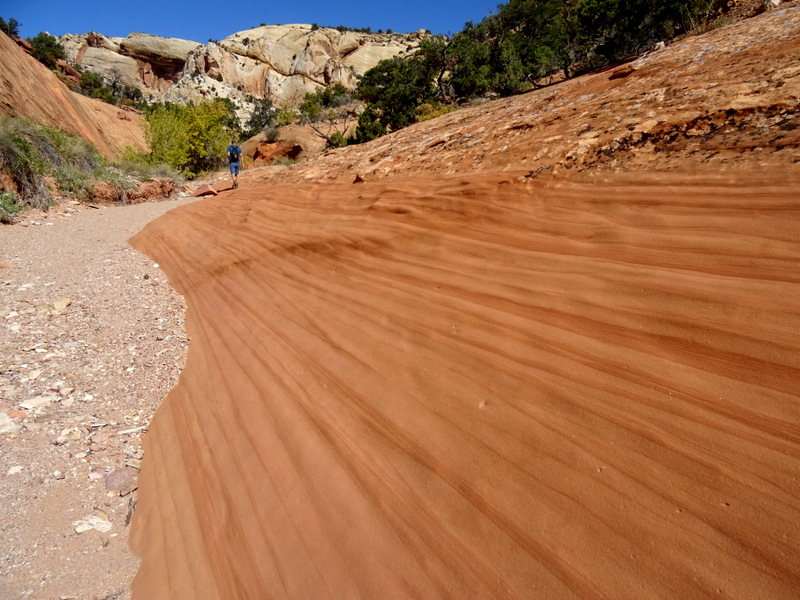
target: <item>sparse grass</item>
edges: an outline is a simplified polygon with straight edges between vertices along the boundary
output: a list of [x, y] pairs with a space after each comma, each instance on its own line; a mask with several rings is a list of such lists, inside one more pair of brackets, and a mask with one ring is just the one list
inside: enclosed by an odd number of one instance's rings
[[84, 200], [91, 196], [91, 187], [105, 161], [98, 151], [84, 139], [69, 135], [55, 128], [45, 127], [31, 121], [7, 118], [0, 119], [0, 168], [8, 174], [17, 188], [17, 202], [33, 208], [45, 209], [53, 202], [44, 178], [50, 176], [54, 178], [58, 188], [62, 191]]
[[[0, 119], [0, 168], [11, 178], [18, 192], [14, 197], [16, 203], [36, 208], [46, 209], [51, 201], [50, 192], [45, 182], [48, 166], [45, 155], [55, 160], [59, 158], [54, 148], [40, 134], [36, 126], [29, 122], [5, 117]], [[40, 147], [45, 151], [43, 157]]]
[[452, 104], [448, 104], [437, 102], [431, 102], [429, 103], [424, 103], [417, 108], [417, 121], [420, 122], [432, 119], [457, 110], [458, 107]]
[[149, 155], [136, 151], [131, 148], [127, 148], [118, 166], [122, 172], [135, 177], [141, 180], [145, 180], [155, 178], [166, 178], [173, 179], [177, 185], [181, 185], [184, 179], [180, 171], [164, 163], [153, 164]]
[[15, 215], [19, 213], [22, 209], [22, 207], [16, 200], [16, 195], [12, 192], [0, 192], [0, 223], [7, 224], [11, 223]]
[[288, 166], [296, 164], [298, 160], [287, 157], [280, 157], [276, 159], [270, 164], [275, 165]]
[[690, 37], [704, 34], [714, 30], [729, 26], [734, 24], [738, 21], [729, 15], [723, 15], [716, 18], [707, 18], [703, 20], [693, 20], [690, 22], [689, 29], [686, 35]]
[[47, 209], [53, 202], [46, 178], [51, 177], [59, 191], [83, 201], [92, 200], [94, 195], [94, 186], [99, 182], [104, 181], [112, 185], [114, 202], [123, 203], [127, 202], [127, 193], [136, 188], [137, 182], [157, 177], [172, 178], [178, 185], [182, 184], [182, 178], [176, 170], [166, 165], [153, 165], [148, 155], [128, 150], [119, 165], [112, 165], [88, 142], [82, 138], [70, 135], [54, 128], [45, 127], [28, 120], [0, 117], [0, 168], [11, 180], [16, 191], [6, 190], [0, 201], [0, 222], [7, 222], [24, 208]]
[[276, 126], [272, 126], [265, 128], [262, 132], [264, 135], [265, 142], [269, 143], [273, 143], [278, 141], [280, 133], [280, 128]]

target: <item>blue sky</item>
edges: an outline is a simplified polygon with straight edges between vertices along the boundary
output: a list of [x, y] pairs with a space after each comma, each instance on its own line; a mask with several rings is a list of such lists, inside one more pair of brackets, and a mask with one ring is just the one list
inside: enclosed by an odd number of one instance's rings
[[0, 16], [6, 19], [14, 18], [21, 23], [20, 32], [23, 37], [32, 37], [44, 30], [57, 37], [66, 33], [83, 33], [94, 31], [110, 36], [123, 37], [132, 32], [141, 32], [168, 37], [182, 38], [204, 43], [211, 39], [221, 39], [234, 33], [264, 24], [316, 23], [321, 26], [345, 26], [355, 28], [370, 28], [374, 31], [390, 29], [402, 33], [425, 29], [444, 34], [460, 32], [467, 21], [478, 22], [496, 10], [499, 0], [396, 0], [387, 2], [379, 0], [285, 0], [279, 2], [238, 3], [233, 1], [185, 0], [29, 0], [25, 2], [12, 2], [4, 0], [0, 3]]

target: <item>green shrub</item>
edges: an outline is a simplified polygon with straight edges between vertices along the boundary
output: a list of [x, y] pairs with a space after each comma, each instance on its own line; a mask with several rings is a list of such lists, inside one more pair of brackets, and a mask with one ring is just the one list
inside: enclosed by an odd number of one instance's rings
[[264, 141], [268, 143], [273, 143], [278, 141], [280, 133], [280, 128], [274, 125], [269, 127], [268, 127], [261, 132], [264, 134]]
[[94, 173], [104, 165], [106, 160], [92, 144], [83, 138], [65, 133], [55, 128], [41, 127], [42, 131], [47, 138], [67, 165], [88, 173]]
[[45, 127], [30, 121], [5, 117], [0, 120], [0, 168], [12, 178], [21, 198], [17, 202], [36, 208], [45, 209], [51, 204], [51, 196], [44, 177], [52, 177], [59, 189], [80, 199], [88, 199], [91, 195], [92, 183], [96, 180], [106, 161], [94, 147], [84, 139], [67, 134], [55, 128]]
[[19, 192], [23, 204], [45, 210], [51, 202], [50, 192], [45, 181], [45, 176], [53, 177], [58, 188], [80, 199], [88, 199], [91, 194], [92, 183], [96, 180], [106, 161], [88, 141], [53, 128], [42, 126], [34, 122], [6, 117], [0, 120], [0, 168], [12, 178]]
[[28, 41], [32, 47], [31, 55], [52, 70], [56, 70], [56, 60], [66, 58], [66, 53], [59, 43], [56, 38], [45, 32], [41, 32], [33, 38], [29, 38]]
[[46, 210], [51, 202], [51, 194], [45, 178], [52, 177], [58, 190], [81, 200], [90, 200], [93, 196], [95, 184], [100, 181], [109, 181], [116, 192], [117, 201], [124, 201], [128, 192], [136, 186], [136, 179], [145, 180], [156, 176], [172, 178], [178, 184], [182, 183], [176, 171], [168, 166], [155, 164], [151, 156], [127, 150], [119, 166], [112, 165], [88, 142], [82, 138], [70, 135], [54, 128], [45, 127], [31, 121], [0, 116], [0, 169], [11, 178], [17, 191], [15, 195], [4, 192], [0, 208], [0, 218], [9, 219], [22, 208], [29, 207]]
[[[31, 122], [0, 116], [0, 169], [12, 179], [19, 194], [18, 202], [35, 208], [46, 209], [51, 201], [50, 193], [45, 181], [48, 164], [38, 151], [36, 143], [43, 147], [45, 140], [39, 134], [39, 128]], [[50, 158], [60, 161], [60, 157], [52, 146], [44, 151]]]
[[434, 74], [427, 63], [422, 60], [395, 58], [380, 61], [377, 65], [365, 73], [358, 85], [356, 96], [373, 107], [371, 118], [378, 121], [387, 130], [396, 130], [414, 123], [416, 119], [416, 107], [425, 102], [432, 100], [436, 95], [434, 84]]
[[214, 99], [184, 106], [175, 104], [165, 104], [152, 108], [146, 115], [148, 141], [150, 145], [152, 162], [156, 163], [163, 162], [180, 171], [184, 176], [191, 178], [214, 169], [221, 168], [224, 164], [225, 150], [231, 138], [240, 134], [234, 126], [236, 119], [232, 102], [221, 99]]
[[337, 131], [332, 134], [329, 139], [329, 144], [334, 147], [344, 147], [348, 145], [348, 141], [343, 134]]
[[22, 25], [15, 18], [11, 18], [7, 21], [0, 16], [0, 31], [4, 32], [8, 36], [13, 39], [19, 37], [19, 27]]
[[255, 100], [256, 106], [242, 133], [245, 138], [250, 138], [267, 129], [273, 127], [276, 123], [276, 110], [270, 100], [266, 99]]
[[0, 223], [9, 224], [13, 222], [14, 216], [20, 212], [24, 208], [17, 200], [16, 194], [12, 192], [0, 192]]
[[53, 174], [57, 182], [59, 190], [82, 201], [90, 200], [92, 195], [92, 185], [95, 181], [94, 173], [85, 171], [72, 165], [62, 165], [53, 168]]
[[342, 85], [338, 83], [328, 87], [322, 87], [313, 92], [307, 93], [298, 109], [302, 119], [307, 122], [316, 122], [328, 118], [330, 110], [342, 107], [353, 103], [353, 98], [351, 93]]
[[296, 121], [299, 117], [297, 110], [289, 106], [284, 106], [279, 108], [278, 108], [275, 114], [275, 119], [278, 126], [283, 126], [288, 125]]
[[359, 115], [358, 122], [354, 135], [349, 141], [351, 143], [364, 143], [385, 135], [387, 132], [386, 128], [379, 119], [379, 115], [373, 106], [367, 105], [363, 112]]

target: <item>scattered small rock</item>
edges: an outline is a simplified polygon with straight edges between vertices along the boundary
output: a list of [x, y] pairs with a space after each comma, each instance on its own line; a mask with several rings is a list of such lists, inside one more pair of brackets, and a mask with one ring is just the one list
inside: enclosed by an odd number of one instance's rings
[[211, 185], [207, 184], [202, 184], [194, 191], [193, 197], [214, 196], [218, 195], [218, 193]]
[[21, 427], [16, 423], [15, 423], [9, 415], [5, 413], [0, 413], [0, 434], [7, 433], [17, 433]]
[[38, 397], [31, 398], [20, 403], [20, 407], [30, 410], [33, 410], [41, 407], [48, 406], [51, 402], [51, 398], [44, 396], [36, 396]]
[[105, 430], [96, 433], [92, 435], [91, 439], [92, 443], [97, 444], [103, 444], [111, 438], [116, 435], [116, 432], [112, 430]]
[[60, 312], [66, 309], [72, 303], [71, 299], [67, 298], [62, 298], [54, 301], [52, 304], [53, 307], [56, 312]]
[[104, 533], [110, 531], [114, 525], [108, 520], [95, 515], [91, 515], [83, 518], [72, 523], [73, 529], [76, 533], [80, 534], [93, 529]]
[[138, 470], [127, 466], [113, 470], [106, 478], [106, 489], [109, 491], [118, 491], [120, 496], [124, 496], [135, 490], [138, 486], [136, 481]]

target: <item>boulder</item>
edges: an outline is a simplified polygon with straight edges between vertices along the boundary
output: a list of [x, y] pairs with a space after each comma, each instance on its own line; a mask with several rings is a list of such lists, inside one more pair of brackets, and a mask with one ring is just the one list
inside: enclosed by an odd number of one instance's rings
[[81, 74], [69, 64], [69, 63], [62, 59], [58, 59], [56, 62], [57, 67], [61, 69], [67, 76], [77, 81], [80, 79]]
[[257, 146], [253, 154], [253, 166], [257, 166], [269, 164], [280, 158], [285, 158], [296, 159], [303, 151], [302, 146], [284, 140], [280, 140], [272, 143], [262, 143]]
[[207, 184], [202, 184], [192, 193], [193, 197], [214, 196], [218, 195], [218, 193], [211, 185]]

